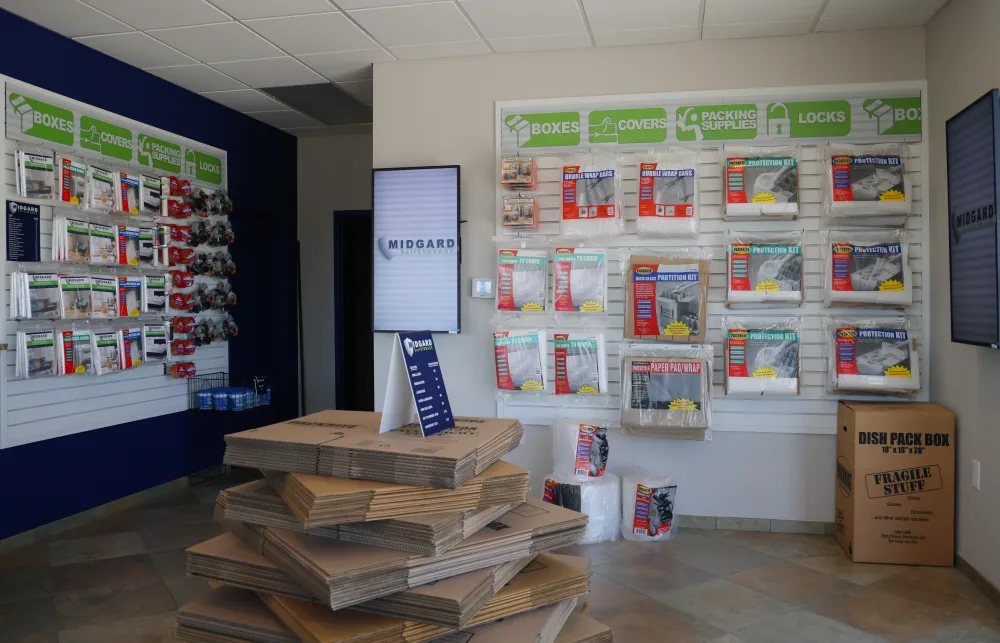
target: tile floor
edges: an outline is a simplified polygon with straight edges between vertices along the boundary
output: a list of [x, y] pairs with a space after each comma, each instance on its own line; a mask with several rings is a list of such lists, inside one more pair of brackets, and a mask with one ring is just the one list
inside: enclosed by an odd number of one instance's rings
[[[595, 572], [588, 602], [591, 615], [614, 628], [616, 643], [796, 643], [941, 642], [974, 643], [1000, 640], [1000, 610], [987, 601], [961, 573], [950, 569], [851, 564], [830, 537], [751, 532], [682, 530], [674, 540], [655, 544], [616, 543], [573, 547], [567, 552], [589, 555]], [[211, 518], [216, 491], [246, 479], [237, 473], [231, 479], [214, 481], [65, 533], [56, 538], [0, 557], [0, 643], [157, 643], [170, 640], [175, 608], [210, 591], [205, 582], [185, 577], [185, 548], [222, 532]]]

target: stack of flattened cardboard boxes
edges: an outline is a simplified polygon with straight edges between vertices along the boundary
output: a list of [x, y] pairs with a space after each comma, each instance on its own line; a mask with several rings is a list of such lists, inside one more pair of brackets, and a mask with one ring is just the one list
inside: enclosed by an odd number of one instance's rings
[[587, 525], [586, 515], [527, 498], [529, 473], [500, 459], [519, 444], [524, 427], [513, 420], [456, 417], [456, 428], [424, 439], [415, 425], [379, 435], [380, 414], [328, 411], [284, 423], [227, 436], [226, 463], [262, 469], [265, 479], [224, 490], [216, 502], [216, 517], [230, 532], [188, 549], [188, 574], [214, 582], [217, 590], [178, 611], [177, 639], [201, 643], [308, 641], [318, 643], [404, 643], [478, 641], [529, 641], [537, 643], [611, 643], [612, 630], [586, 618], [577, 608], [589, 585], [589, 560], [550, 552], [581, 540]]

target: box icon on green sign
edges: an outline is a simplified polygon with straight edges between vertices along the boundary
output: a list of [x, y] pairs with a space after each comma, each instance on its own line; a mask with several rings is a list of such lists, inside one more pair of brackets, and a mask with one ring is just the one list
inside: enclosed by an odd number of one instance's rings
[[10, 104], [15, 113], [20, 119], [20, 129], [23, 134], [61, 144], [70, 146], [74, 144], [75, 124], [75, 117], [72, 111], [17, 93], [10, 93], [8, 99]]
[[581, 128], [579, 112], [558, 112], [552, 113], [517, 114], [509, 115], [504, 119], [504, 123], [508, 130], [516, 135], [517, 147], [554, 147], [575, 146], [580, 144], [580, 134]]
[[866, 99], [862, 105], [869, 118], [876, 120], [877, 132], [881, 135], [905, 135], [922, 134], [922, 110], [920, 97], [904, 97], [902, 98]]

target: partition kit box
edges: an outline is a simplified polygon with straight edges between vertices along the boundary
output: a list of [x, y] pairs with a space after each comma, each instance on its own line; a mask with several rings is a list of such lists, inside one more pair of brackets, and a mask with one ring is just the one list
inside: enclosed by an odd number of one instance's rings
[[[705, 341], [707, 325], [706, 307], [708, 295], [710, 263], [707, 259], [633, 255], [629, 259], [629, 269], [625, 276], [626, 288], [624, 338], [696, 343]], [[646, 273], [638, 275], [652, 278], [655, 274], [663, 279], [636, 283], [637, 270]]]

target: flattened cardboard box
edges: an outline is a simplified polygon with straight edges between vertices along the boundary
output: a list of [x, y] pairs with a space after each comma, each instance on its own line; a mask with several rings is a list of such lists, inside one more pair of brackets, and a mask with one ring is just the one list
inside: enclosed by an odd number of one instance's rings
[[912, 403], [884, 404], [841, 401], [838, 407], [837, 475], [835, 537], [854, 562], [890, 563], [915, 565], [954, 566], [955, 469], [955, 418], [951, 411], [935, 404]]
[[222, 643], [251, 640], [260, 643], [298, 643], [299, 639], [273, 614], [263, 604], [253, 592], [227, 587], [221, 587], [210, 592], [198, 600], [182, 606], [177, 612], [177, 627], [175, 637], [181, 640], [196, 643], [215, 641]]

